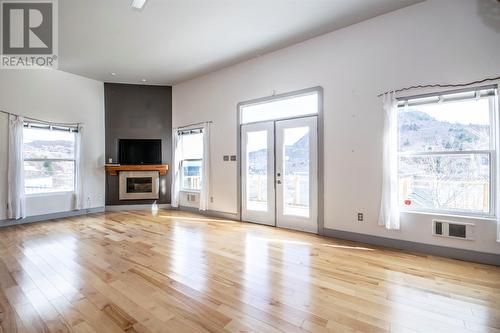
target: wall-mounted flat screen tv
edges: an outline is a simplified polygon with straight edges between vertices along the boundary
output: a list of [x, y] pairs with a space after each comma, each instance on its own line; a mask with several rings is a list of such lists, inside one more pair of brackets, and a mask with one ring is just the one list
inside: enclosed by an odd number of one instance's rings
[[145, 165], [162, 164], [161, 139], [119, 139], [119, 163], [123, 165]]

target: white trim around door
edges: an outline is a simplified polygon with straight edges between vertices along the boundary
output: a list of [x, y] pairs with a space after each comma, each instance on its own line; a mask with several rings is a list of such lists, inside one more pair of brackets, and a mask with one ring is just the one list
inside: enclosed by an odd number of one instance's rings
[[[245, 201], [249, 184], [244, 179], [247, 166], [245, 160], [247, 152], [247, 143], [243, 144], [243, 140], [247, 140], [245, 130], [251, 129], [250, 125], [259, 127], [264, 123], [273, 123], [273, 129], [276, 130], [276, 122], [296, 119], [313, 118], [316, 122], [316, 131], [313, 131], [315, 137], [312, 149], [316, 151], [315, 158], [310, 160], [312, 169], [317, 168], [312, 173], [315, 179], [309, 179], [313, 186], [308, 193], [311, 207], [310, 217], [316, 216], [315, 223], [303, 223], [282, 219], [278, 226], [317, 233], [322, 235], [324, 231], [324, 150], [323, 90], [321, 86], [299, 90], [250, 100], [238, 103], [237, 108], [237, 137], [238, 157], [237, 161], [238, 179], [238, 213], [241, 221], [253, 222], [277, 226], [278, 206], [276, 199], [276, 191], [272, 194], [267, 193], [267, 200], [274, 198], [274, 202], [268, 202], [269, 208], [265, 215], [261, 213], [257, 215], [248, 212], [248, 205]], [[266, 175], [272, 175], [272, 186], [270, 179], [266, 179], [267, 190], [276, 188], [276, 162], [271, 163], [274, 169], [266, 171]], [[269, 161], [275, 157], [276, 139], [273, 132], [273, 146], [268, 142], [267, 156]], [[304, 195], [300, 195], [294, 201], [303, 203]], [[313, 102], [308, 96], [316, 96], [318, 103]], [[247, 112], [266, 113], [262, 115], [255, 114], [251, 115]], [[274, 203], [274, 216], [270, 215]], [[285, 111], [288, 107], [292, 108], [289, 112]], [[280, 110], [273, 110], [276, 106]], [[257, 169], [264, 169], [260, 165]], [[269, 156], [272, 150], [274, 155]], [[263, 189], [262, 184], [259, 189]], [[297, 101], [295, 105], [293, 100]], [[303, 110], [299, 111], [298, 107]], [[260, 174], [264, 173], [260, 170]]]
[[242, 162], [241, 160], [242, 192], [242, 219], [246, 221], [275, 226], [275, 205], [274, 182], [274, 121], [243, 125], [241, 129], [241, 144]]

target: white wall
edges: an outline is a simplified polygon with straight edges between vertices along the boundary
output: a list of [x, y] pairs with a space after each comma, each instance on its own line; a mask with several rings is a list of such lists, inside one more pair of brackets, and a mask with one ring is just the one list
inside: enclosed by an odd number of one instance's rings
[[[200, 121], [213, 120], [212, 150], [214, 155], [212, 168], [213, 202], [209, 208], [213, 210], [237, 213], [237, 176], [236, 163], [222, 162], [222, 154], [236, 154], [236, 106], [238, 102], [271, 95], [272, 91], [282, 93], [320, 85], [324, 88], [325, 155], [325, 227], [405, 240], [496, 253], [500, 253], [500, 244], [495, 242], [495, 225], [494, 221], [476, 220], [478, 240], [468, 241], [436, 238], [431, 235], [431, 215], [403, 214], [401, 231], [389, 231], [377, 226], [381, 181], [381, 162], [382, 122], [381, 101], [375, 96], [380, 92], [415, 84], [461, 82], [500, 74], [500, 27], [487, 6], [495, 5], [495, 1], [451, 0], [430, 0], [281, 50], [174, 86], [173, 95], [173, 124], [177, 126]], [[361, 223], [356, 221], [356, 212], [364, 212], [366, 221]]]
[[[104, 194], [105, 184], [103, 167], [104, 163], [104, 108], [103, 83], [60, 71], [52, 70], [0, 70], [0, 109], [10, 112], [49, 121], [62, 122], [83, 122], [85, 127], [83, 159], [84, 165], [86, 194], [90, 197], [90, 208], [104, 206]], [[60, 195], [47, 195], [27, 198], [27, 215], [31, 216], [72, 210], [70, 193]], [[8, 137], [7, 116], [0, 112], [0, 203], [6, 203], [7, 177], [7, 147]], [[6, 219], [6, 204], [1, 204], [0, 209], [0, 220]]]

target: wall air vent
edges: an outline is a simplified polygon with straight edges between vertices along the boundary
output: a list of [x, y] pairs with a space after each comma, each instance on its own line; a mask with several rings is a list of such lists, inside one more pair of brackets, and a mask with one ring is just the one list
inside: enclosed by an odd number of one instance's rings
[[187, 194], [187, 202], [192, 203], [198, 202], [197, 201], [197, 195], [195, 194]]
[[194, 208], [199, 207], [199, 201], [200, 203], [199, 197], [199, 193], [183, 191], [180, 197], [180, 203], [179, 201], [180, 206]]
[[433, 220], [433, 228], [432, 232], [434, 236], [453, 238], [457, 239], [474, 240], [474, 224], [472, 223], [457, 222], [453, 221], [437, 220]]

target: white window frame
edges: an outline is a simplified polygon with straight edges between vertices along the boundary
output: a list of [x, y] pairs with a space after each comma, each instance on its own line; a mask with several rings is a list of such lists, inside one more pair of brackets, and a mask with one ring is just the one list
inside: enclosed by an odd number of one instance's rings
[[[489, 207], [490, 211], [486, 213], [456, 210], [436, 209], [413, 207], [407, 207], [400, 202], [400, 211], [406, 213], [419, 213], [435, 215], [445, 215], [476, 218], [483, 219], [493, 219], [497, 216], [498, 208], [496, 202], [497, 153], [499, 124], [498, 123], [499, 118], [497, 104], [489, 102], [490, 124], [490, 149], [484, 150], [442, 151], [421, 152], [417, 153], [409, 152], [399, 152], [399, 145], [400, 140], [399, 125], [397, 126], [398, 130], [398, 166], [397, 170], [398, 174], [398, 185], [399, 183], [399, 172], [400, 168], [399, 163], [401, 157], [416, 157], [454, 155], [489, 155]], [[417, 96], [398, 98], [398, 114], [407, 106], [412, 106], [436, 103], [440, 101], [467, 100], [473, 98], [486, 98], [493, 95], [497, 97], [497, 85], [490, 85], [492, 86], [479, 87], [426, 94]], [[447, 98], [447, 95], [459, 94], [460, 93], [474, 93], [475, 97], [456, 98], [452, 97]]]
[[[184, 162], [189, 162], [200, 161], [202, 165], [201, 168], [203, 168], [203, 158], [195, 159], [184, 159], [184, 157], [181, 161], [180, 166], [180, 192], [191, 193], [200, 193], [202, 189], [192, 189], [184, 188]], [[203, 133], [203, 132], [202, 128], [196, 128], [194, 129], [184, 130], [180, 130], [179, 132], [179, 136], [188, 135]], [[200, 186], [203, 179], [202, 180], [203, 173], [201, 169], [200, 168]]]
[[[73, 162], [73, 189], [66, 191], [40, 192], [38, 193], [26, 193], [26, 185], [23, 189], [26, 197], [35, 197], [57, 195], [63, 194], [74, 193], [76, 186], [76, 154], [76, 147], [75, 145], [73, 159], [69, 159], [45, 158], [25, 158], [23, 152], [23, 162], [46, 162], [44, 161], [53, 162], [62, 162], [66, 161]], [[53, 126], [29, 122], [25, 122], [23, 130], [26, 129], [33, 128], [50, 131], [65, 131], [75, 133], [79, 130], [77, 128], [71, 127]], [[75, 144], [76, 146], [76, 139]], [[22, 176], [25, 177], [25, 175]]]
[[[246, 103], [240, 103], [238, 106], [239, 125], [243, 125], [257, 123], [272, 121], [286, 120], [311, 116], [319, 114], [319, 106], [321, 102], [321, 92], [316, 89], [307, 89], [307, 91], [296, 93], [285, 94], [281, 97], [271, 98], [263, 98], [258, 100], [254, 102]], [[283, 115], [283, 117], [265, 117], [257, 120], [251, 121], [244, 121], [244, 115], [245, 109], [264, 104], [269, 104], [276, 103], [282, 101], [293, 100], [305, 96], [314, 96], [317, 100], [317, 107], [309, 112], [298, 113], [293, 115]]]

